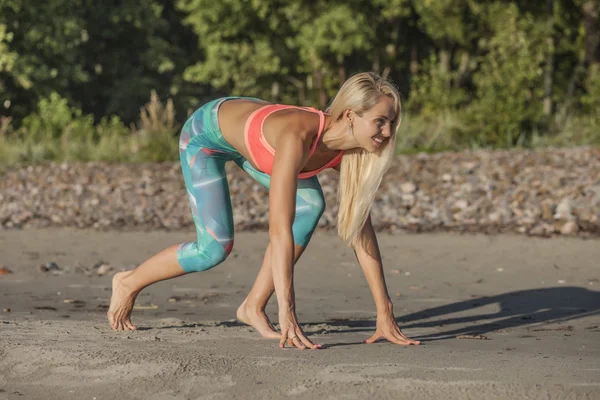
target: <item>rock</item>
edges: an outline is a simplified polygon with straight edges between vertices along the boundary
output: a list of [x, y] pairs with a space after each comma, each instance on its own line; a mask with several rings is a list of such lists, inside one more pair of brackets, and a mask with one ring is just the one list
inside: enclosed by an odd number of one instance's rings
[[572, 210], [573, 208], [570, 199], [566, 198], [564, 198], [558, 205], [555, 212], [554, 217], [556, 219], [560, 219], [567, 220], [571, 218], [572, 218]]
[[97, 268], [96, 272], [98, 276], [102, 276], [112, 271], [114, 269], [108, 264], [102, 264]]
[[49, 262], [45, 264], [44, 264], [39, 267], [42, 272], [56, 272], [61, 271], [61, 268], [54, 262]]
[[412, 182], [407, 182], [403, 183], [400, 185], [400, 189], [402, 193], [406, 193], [410, 194], [415, 192], [417, 190], [417, 186]]
[[578, 226], [576, 222], [574, 221], [569, 221], [564, 224], [560, 230], [561, 235], [573, 235], [579, 231]]
[[492, 223], [500, 223], [501, 221], [501, 216], [499, 212], [493, 212], [488, 215], [488, 220]]
[[542, 209], [542, 213], [541, 218], [544, 220], [552, 220], [554, 216], [554, 212], [552, 208], [552, 206], [549, 202], [545, 202], [541, 204]]
[[[592, 147], [522, 150], [485, 150], [396, 156], [378, 191], [371, 215], [375, 229], [390, 231], [401, 229], [420, 232], [442, 230], [494, 233], [511, 231], [521, 234], [550, 235], [575, 226], [567, 221], [575, 222], [578, 228], [571, 234], [584, 237], [600, 235], [600, 150]], [[179, 163], [173, 162], [150, 164], [88, 162], [84, 163], [52, 163], [9, 168], [4, 171], [0, 180], [0, 229], [63, 227], [94, 229], [190, 230], [194, 227]], [[263, 230], [268, 228], [268, 191], [231, 162], [226, 166], [236, 231]], [[328, 206], [318, 223], [318, 230], [335, 230], [337, 221], [337, 187], [339, 172], [327, 170], [318, 176]], [[88, 274], [96, 274], [100, 266], [75, 269]]]
[[109, 263], [102, 260], [98, 260], [100, 261], [96, 261], [92, 266], [92, 269], [96, 270], [100, 268], [102, 266]]
[[467, 200], [463, 199], [459, 199], [453, 204], [452, 211], [456, 212], [465, 210], [468, 206], [468, 204]]
[[414, 206], [416, 202], [416, 198], [415, 195], [406, 193], [401, 195], [401, 202], [402, 206], [406, 208], [410, 208]]
[[72, 268], [72, 270], [76, 273], [82, 273], [86, 275], [87, 276], [91, 276], [92, 274], [90, 268], [87, 267], [80, 262], [76, 260]]
[[461, 166], [462, 166], [463, 173], [467, 174], [471, 174], [476, 168], [478, 164], [474, 161], [465, 161], [467, 162], [463, 162]]
[[545, 223], [541, 223], [532, 228], [529, 232], [529, 234], [533, 236], [547, 236], [545, 237], [552, 235], [555, 231], [555, 226], [551, 224]]

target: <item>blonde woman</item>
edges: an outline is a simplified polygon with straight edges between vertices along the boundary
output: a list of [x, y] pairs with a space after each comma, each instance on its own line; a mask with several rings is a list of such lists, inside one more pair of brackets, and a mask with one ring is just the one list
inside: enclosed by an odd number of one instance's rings
[[[238, 320], [254, 327], [263, 337], [279, 339], [281, 348], [286, 344], [300, 348], [321, 348], [306, 337], [296, 319], [293, 268], [308, 244], [325, 206], [323, 194], [315, 174], [329, 167], [340, 171], [338, 233], [341, 239], [354, 250], [374, 297], [377, 311], [376, 333], [364, 342], [371, 343], [382, 338], [401, 345], [420, 344], [402, 333], [395, 319], [385, 283], [377, 241], [369, 216], [375, 193], [393, 157], [395, 145], [395, 134], [401, 118], [400, 98], [395, 86], [373, 73], [360, 73], [349, 78], [342, 86], [325, 113], [313, 108], [268, 103], [258, 99], [245, 97], [227, 97], [214, 100], [199, 108], [186, 122], [180, 135], [180, 155], [183, 174], [197, 234], [197, 241], [171, 246], [152, 257], [132, 271], [118, 273], [114, 276], [111, 302], [107, 315], [113, 330], [136, 330], [129, 319], [135, 299], [141, 290], [155, 282], [213, 268], [225, 260], [231, 251], [234, 243], [234, 226], [225, 169], [226, 161], [233, 161], [255, 179], [269, 189], [269, 243], [255, 284], [237, 312]], [[280, 333], [276, 331], [263, 310], [274, 291], [277, 297]]]

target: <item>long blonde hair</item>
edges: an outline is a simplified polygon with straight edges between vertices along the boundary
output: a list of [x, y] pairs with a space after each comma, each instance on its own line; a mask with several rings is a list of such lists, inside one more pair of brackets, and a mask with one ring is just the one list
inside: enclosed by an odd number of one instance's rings
[[360, 116], [375, 106], [383, 96], [390, 96], [394, 101], [396, 117], [391, 130], [391, 137], [372, 154], [364, 149], [354, 149], [345, 151], [341, 163], [338, 196], [339, 209], [338, 214], [338, 236], [349, 246], [354, 245], [358, 235], [369, 215], [378, 188], [393, 159], [396, 145], [396, 132], [401, 120], [401, 107], [400, 96], [396, 87], [389, 81], [372, 72], [366, 72], [351, 76], [342, 86], [326, 110], [332, 117], [334, 121], [339, 121], [343, 116], [345, 110], [351, 110]]

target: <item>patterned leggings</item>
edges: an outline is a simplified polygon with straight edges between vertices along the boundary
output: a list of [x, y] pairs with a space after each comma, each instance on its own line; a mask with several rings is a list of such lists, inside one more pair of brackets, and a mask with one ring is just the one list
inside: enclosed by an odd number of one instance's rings
[[[219, 128], [217, 115], [219, 107], [226, 100], [239, 97], [227, 97], [211, 101], [194, 112], [186, 122], [180, 135], [180, 159], [188, 197], [197, 234], [197, 242], [179, 244], [177, 251], [178, 262], [186, 272], [196, 272], [210, 269], [224, 261], [232, 250], [234, 241], [234, 225], [228, 184], [225, 171], [225, 162], [233, 161], [253, 178], [268, 189], [270, 185], [270, 176], [257, 170], [231, 146], [224, 139]], [[320, 185], [316, 176], [308, 179], [299, 179], [297, 192], [295, 217], [292, 229], [295, 244], [306, 247], [325, 208], [325, 199]]]

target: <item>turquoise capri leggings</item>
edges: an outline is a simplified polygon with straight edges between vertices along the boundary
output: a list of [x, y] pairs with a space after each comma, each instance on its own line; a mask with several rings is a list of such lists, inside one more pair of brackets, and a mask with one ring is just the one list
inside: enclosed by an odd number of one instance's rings
[[[177, 249], [177, 259], [182, 268], [187, 272], [196, 272], [210, 269], [224, 261], [231, 252], [234, 244], [234, 227], [231, 202], [225, 167], [226, 161], [233, 161], [254, 179], [269, 190], [270, 184], [270, 176], [257, 170], [231, 146], [225, 141], [219, 128], [217, 115], [220, 105], [226, 100], [240, 97], [225, 97], [208, 102], [193, 113], [184, 125], [180, 135], [179, 145], [181, 165], [187, 193], [197, 234], [197, 242], [181, 243]], [[298, 179], [295, 216], [292, 229], [294, 241], [297, 245], [306, 247], [325, 208], [325, 200], [318, 180], [316, 176], [307, 179]]]

